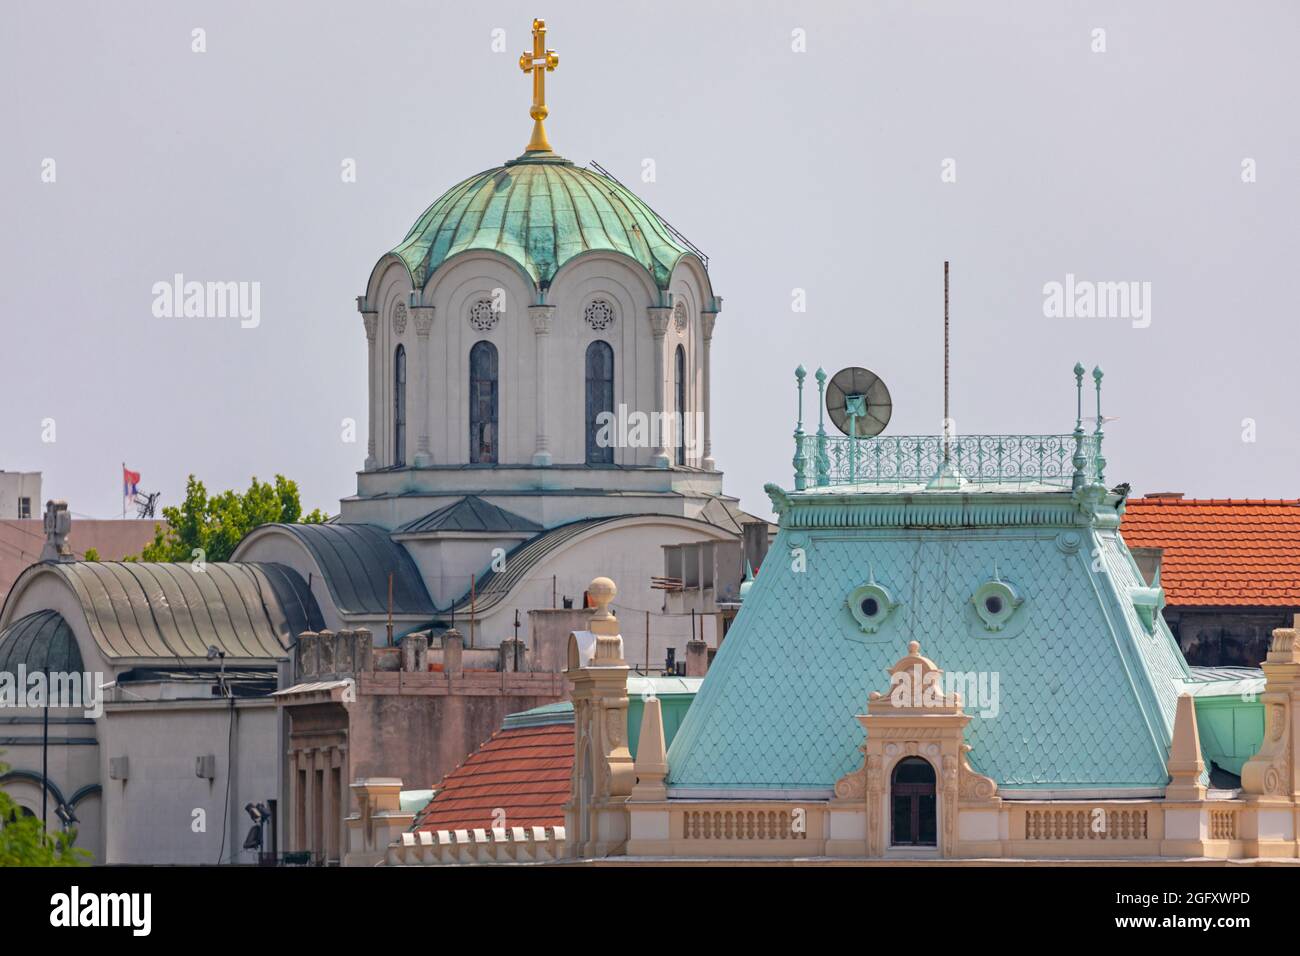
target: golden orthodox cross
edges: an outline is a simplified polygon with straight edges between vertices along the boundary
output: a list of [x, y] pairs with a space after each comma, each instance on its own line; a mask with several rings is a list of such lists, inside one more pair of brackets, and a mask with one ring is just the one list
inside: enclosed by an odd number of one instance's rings
[[543, 123], [548, 114], [545, 98], [544, 74], [558, 67], [558, 54], [545, 48], [546, 21], [534, 18], [532, 31], [533, 39], [533, 51], [521, 54], [519, 64], [522, 71], [533, 73], [533, 100], [529, 115], [535, 120], [532, 135], [526, 148], [527, 152], [552, 151], [547, 139]]

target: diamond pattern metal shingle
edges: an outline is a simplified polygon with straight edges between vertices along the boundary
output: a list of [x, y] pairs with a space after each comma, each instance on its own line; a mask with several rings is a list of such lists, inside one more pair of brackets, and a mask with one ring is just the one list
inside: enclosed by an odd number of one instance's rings
[[[998, 678], [997, 714], [967, 701], [972, 764], [1006, 788], [1162, 787], [1178, 681], [1186, 676], [1185, 665], [1162, 619], [1153, 634], [1146, 632], [1132, 606], [1128, 590], [1143, 583], [1118, 534], [1078, 527], [1081, 547], [1069, 554], [1056, 545], [1060, 527], [906, 529], [875, 526], [800, 532], [782, 529], [669, 752], [670, 784], [680, 788], [823, 790], [861, 762], [862, 730], [853, 715], [863, 713], [870, 691], [889, 691], [887, 672], [915, 638], [943, 670]], [[986, 632], [969, 599], [995, 573], [1016, 587], [1025, 600], [1004, 635]], [[873, 575], [900, 604], [877, 635], [864, 635], [847, 609], [846, 595]], [[807, 570], [795, 571], [790, 549], [795, 540], [806, 549]]]

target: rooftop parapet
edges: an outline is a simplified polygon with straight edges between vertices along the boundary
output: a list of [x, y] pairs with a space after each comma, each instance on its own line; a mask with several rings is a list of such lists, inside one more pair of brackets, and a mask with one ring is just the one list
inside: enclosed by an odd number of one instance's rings
[[1072, 490], [1104, 482], [1103, 432], [1100, 400], [1101, 368], [1093, 369], [1097, 405], [1096, 426], [1090, 434], [1084, 432], [1082, 413], [1084, 368], [1075, 365], [1077, 403], [1076, 430], [1065, 434], [973, 435], [883, 435], [860, 437], [825, 432], [825, 371], [817, 369], [819, 419], [816, 434], [805, 433], [803, 426], [803, 387], [806, 373], [801, 365], [795, 372], [799, 398], [799, 416], [795, 431], [794, 482], [795, 491], [844, 485], [877, 486], [882, 490], [895, 490], [910, 485], [932, 490], [959, 490], [968, 485], [1032, 486]]

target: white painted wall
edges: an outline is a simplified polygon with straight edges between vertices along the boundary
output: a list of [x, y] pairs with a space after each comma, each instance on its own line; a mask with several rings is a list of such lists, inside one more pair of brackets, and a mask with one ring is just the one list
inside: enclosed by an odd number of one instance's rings
[[[111, 864], [215, 864], [221, 862], [254, 862], [255, 853], [239, 849], [252, 823], [243, 809], [246, 803], [276, 799], [280, 793], [277, 709], [269, 697], [236, 702], [232, 736], [230, 732], [231, 709], [227, 700], [169, 702], [156, 704], [136, 702], [109, 705], [105, 719], [100, 721], [103, 798], [106, 837], [105, 860]], [[216, 754], [216, 777], [210, 781], [196, 776], [194, 759], [201, 754]], [[108, 779], [108, 758], [127, 755], [130, 775], [126, 781]], [[227, 796], [227, 779], [232, 765], [235, 773]]]
[[[20, 472], [0, 471], [0, 519], [16, 519], [20, 518], [40, 519], [44, 510], [44, 504], [41, 499], [42, 472]], [[19, 513], [19, 498], [29, 498], [29, 513], [25, 515]]]
[[[375, 271], [366, 300], [379, 317], [376, 344], [377, 369], [371, 398], [377, 462], [382, 467], [394, 463], [393, 433], [394, 355], [400, 343], [407, 354], [407, 465], [413, 462], [423, 419], [427, 416], [433, 465], [468, 464], [468, 355], [477, 340], [491, 341], [498, 348], [500, 464], [532, 464], [538, 427], [536, 382], [539, 344], [527, 307], [537, 302], [537, 290], [512, 261], [492, 251], [458, 255], [438, 269], [422, 293], [422, 302], [435, 308], [433, 326], [428, 339], [427, 377], [428, 403], [424, 405], [421, 344], [409, 308], [405, 329], [398, 333], [393, 319], [399, 303], [407, 303], [413, 288], [404, 265], [390, 257]], [[615, 354], [615, 404], [646, 413], [655, 411], [654, 344], [648, 310], [662, 299], [648, 273], [638, 264], [616, 254], [591, 251], [564, 264], [545, 296], [545, 303], [556, 308], [550, 334], [544, 337], [548, 349], [545, 427], [554, 463], [580, 464], [585, 461], [585, 355], [591, 340], [608, 340]], [[686, 302], [688, 325], [680, 332], [672, 322], [662, 342], [664, 410], [674, 412], [674, 352], [679, 343], [687, 350], [689, 414], [702, 409], [704, 373], [700, 311], [712, 299], [705, 274], [695, 263], [684, 260], [671, 278], [670, 293]], [[480, 298], [493, 298], [494, 289], [503, 291], [505, 308], [494, 330], [476, 331], [469, 323], [469, 311]], [[617, 316], [611, 328], [594, 332], [583, 319], [585, 308], [596, 297], [613, 303]], [[649, 466], [653, 448], [616, 448], [615, 464]], [[687, 464], [699, 466], [699, 453]]]

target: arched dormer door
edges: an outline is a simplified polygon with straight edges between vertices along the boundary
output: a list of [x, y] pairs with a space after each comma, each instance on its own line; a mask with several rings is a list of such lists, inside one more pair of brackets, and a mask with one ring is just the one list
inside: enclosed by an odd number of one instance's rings
[[891, 843], [895, 846], [937, 846], [937, 832], [936, 776], [933, 767], [925, 758], [907, 756], [896, 765], [891, 775]]

